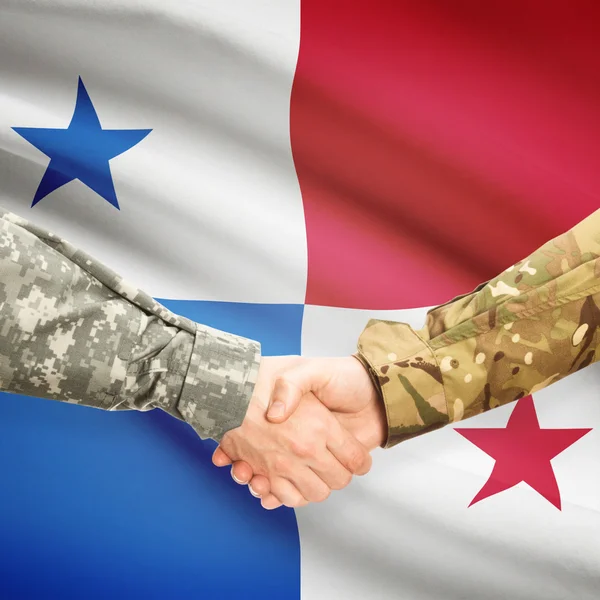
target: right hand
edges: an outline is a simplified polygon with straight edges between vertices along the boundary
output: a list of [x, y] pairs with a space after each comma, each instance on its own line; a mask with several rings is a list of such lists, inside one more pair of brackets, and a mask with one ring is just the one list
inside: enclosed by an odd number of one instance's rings
[[[269, 421], [280, 424], [287, 420], [305, 400], [305, 394], [314, 394], [321, 402], [337, 419], [339, 423], [369, 451], [384, 444], [387, 434], [387, 423], [384, 405], [367, 371], [354, 356], [335, 358], [312, 358], [298, 359], [291, 365], [280, 372], [275, 380], [267, 414]], [[264, 508], [271, 509], [281, 506], [282, 502], [273, 489], [268, 477], [256, 473], [246, 461], [236, 460], [232, 468], [232, 477], [240, 484], [248, 483], [252, 494], [259, 497]], [[213, 459], [216, 464], [231, 464], [230, 457], [219, 447]]]
[[[325, 500], [332, 489], [341, 489], [349, 483], [353, 474], [364, 474], [370, 469], [371, 459], [363, 443], [357, 440], [310, 391], [302, 392], [298, 386], [305, 374], [295, 369], [307, 360], [297, 357], [280, 357], [276, 358], [262, 358], [257, 383], [245, 418], [241, 426], [228, 432], [223, 439], [213, 458], [215, 465], [222, 466], [234, 460], [238, 462], [237, 471], [243, 465], [250, 473], [264, 477], [278, 502], [294, 508], [310, 502]], [[276, 419], [276, 423], [269, 422], [265, 415], [269, 399], [280, 397], [290, 405]], [[284, 381], [291, 385], [291, 377], [299, 377], [297, 384], [288, 389], [294, 394], [285, 394]], [[302, 393], [302, 402], [295, 400], [295, 392]]]

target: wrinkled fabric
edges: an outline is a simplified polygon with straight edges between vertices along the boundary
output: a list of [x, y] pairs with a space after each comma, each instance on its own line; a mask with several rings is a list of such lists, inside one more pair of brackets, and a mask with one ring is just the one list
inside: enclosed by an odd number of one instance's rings
[[386, 446], [390, 446], [409, 438], [511, 402], [537, 391], [598, 360], [600, 313], [600, 211], [597, 211], [568, 232], [547, 243], [528, 257], [474, 290], [428, 312], [426, 326], [417, 332], [405, 324], [371, 319], [359, 339], [358, 356], [369, 369], [380, 390], [386, 406], [389, 430]]
[[160, 408], [191, 425], [201, 437], [219, 440], [227, 431], [240, 425], [245, 415], [257, 376], [260, 353], [259, 343], [209, 328], [176, 315], [94, 259], [53, 234], [13, 214], [0, 210], [0, 390], [110, 410], [133, 409], [143, 411]]

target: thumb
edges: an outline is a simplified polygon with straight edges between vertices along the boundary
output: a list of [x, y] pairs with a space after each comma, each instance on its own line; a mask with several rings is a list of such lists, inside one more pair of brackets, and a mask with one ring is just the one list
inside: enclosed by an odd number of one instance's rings
[[327, 383], [328, 375], [322, 364], [319, 368], [319, 361], [307, 360], [306, 361], [279, 374], [274, 383], [266, 418], [273, 423], [280, 423], [288, 419], [297, 409], [302, 397], [309, 392], [315, 393]]

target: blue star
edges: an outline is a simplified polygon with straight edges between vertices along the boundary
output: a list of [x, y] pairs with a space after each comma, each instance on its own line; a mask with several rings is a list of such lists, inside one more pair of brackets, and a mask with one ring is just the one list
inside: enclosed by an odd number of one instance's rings
[[108, 161], [136, 145], [150, 133], [152, 129], [134, 130], [108, 130], [102, 129], [99, 119], [83, 82], [79, 77], [76, 105], [72, 119], [67, 129], [37, 128], [17, 127], [12, 129], [50, 158], [50, 162], [42, 178], [32, 203], [32, 207], [53, 191], [77, 178], [119, 210], [119, 206]]

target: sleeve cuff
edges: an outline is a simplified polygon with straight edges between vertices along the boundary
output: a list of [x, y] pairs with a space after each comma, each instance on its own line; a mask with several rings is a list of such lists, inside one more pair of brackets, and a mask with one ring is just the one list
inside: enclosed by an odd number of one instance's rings
[[260, 356], [260, 343], [233, 335], [198, 324], [196, 330], [191, 358], [178, 405], [178, 409], [184, 420], [191, 425], [202, 439], [209, 438], [219, 441], [227, 431], [240, 426], [245, 416], [257, 378]]
[[363, 363], [367, 365], [373, 379], [377, 384], [385, 404], [388, 426], [388, 436], [384, 447], [389, 448], [404, 440], [441, 427], [449, 422], [447, 405], [445, 396], [441, 370], [433, 351], [426, 342], [407, 324], [388, 321], [370, 320], [359, 339], [358, 346], [358, 354]]

